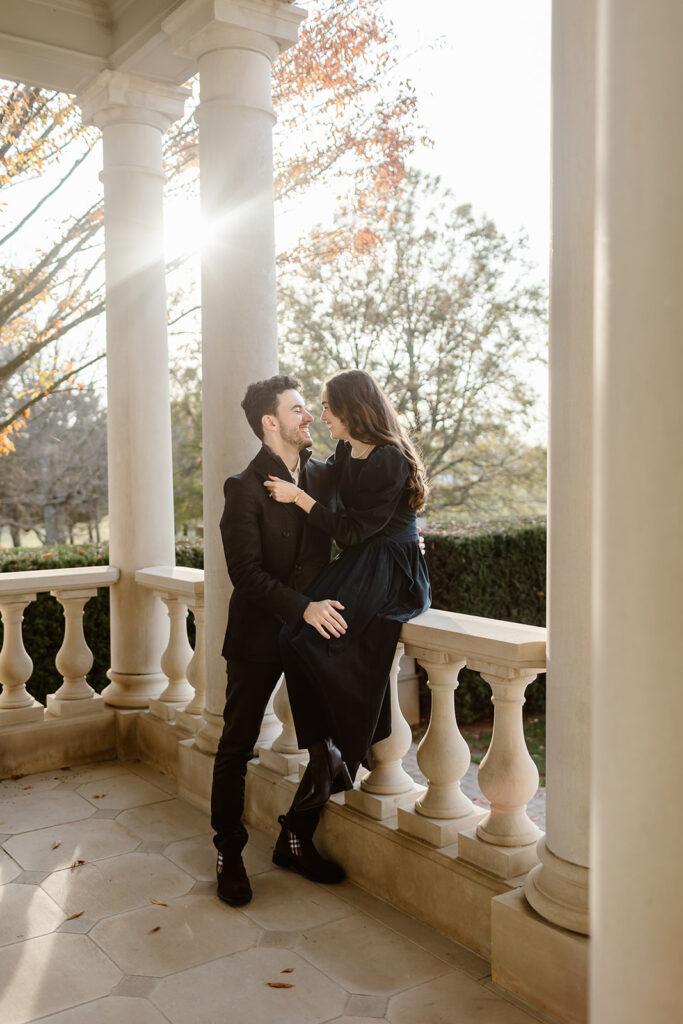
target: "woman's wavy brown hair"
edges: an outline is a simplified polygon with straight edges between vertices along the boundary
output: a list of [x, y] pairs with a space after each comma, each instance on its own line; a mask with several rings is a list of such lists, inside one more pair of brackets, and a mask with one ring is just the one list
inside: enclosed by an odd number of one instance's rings
[[341, 371], [329, 377], [323, 384], [327, 402], [333, 414], [343, 422], [350, 435], [357, 441], [378, 446], [393, 444], [402, 452], [410, 466], [408, 485], [410, 507], [418, 511], [424, 507], [428, 493], [428, 486], [423, 462], [418, 452], [401, 423], [393, 406], [381, 388], [370, 374], [362, 370], [354, 369]]

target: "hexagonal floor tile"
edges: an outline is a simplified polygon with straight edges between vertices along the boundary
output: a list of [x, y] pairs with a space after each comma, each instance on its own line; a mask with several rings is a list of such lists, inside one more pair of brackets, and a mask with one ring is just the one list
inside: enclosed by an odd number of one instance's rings
[[41, 1024], [123, 1024], [166, 1024], [166, 1018], [146, 999], [128, 997], [108, 996], [42, 1019]]
[[[164, 855], [190, 874], [198, 881], [213, 881], [216, 876], [216, 850], [213, 844], [212, 835], [208, 834], [173, 843], [164, 850]], [[251, 876], [273, 869], [271, 857], [253, 843], [248, 843], [242, 854], [247, 872]]]
[[74, 792], [67, 791], [52, 790], [48, 792], [38, 792], [8, 799], [2, 801], [2, 829], [4, 833], [15, 834], [87, 818], [94, 813], [94, 808]]
[[148, 782], [131, 774], [101, 780], [96, 784], [89, 782], [78, 787], [76, 792], [90, 803], [97, 809], [116, 809], [123, 810], [171, 799], [171, 797], [161, 789], [152, 785]]
[[427, 984], [419, 985], [390, 999], [386, 1019], [393, 1024], [414, 1024], [418, 1021], [422, 1024], [470, 1024], [475, 1021], [481, 1021], [487, 1024], [533, 1024], [533, 1018], [522, 1010], [503, 1000], [477, 982], [456, 971], [452, 971], [447, 975]]
[[142, 853], [130, 853], [93, 863], [86, 863], [77, 870], [66, 869], [54, 872], [41, 883], [44, 890], [69, 914], [82, 912], [89, 917], [98, 919], [148, 905], [151, 898], [165, 901], [187, 893], [195, 880], [159, 854]]
[[0, 782], [0, 801], [16, 797], [26, 796], [28, 792], [38, 793], [50, 791], [58, 787], [63, 780], [53, 772], [32, 776], [26, 776], [16, 779], [7, 779]]
[[213, 896], [192, 894], [170, 901], [167, 907], [151, 906], [102, 921], [89, 934], [126, 973], [162, 977], [252, 946], [258, 941], [261, 931], [240, 912], [228, 907]]
[[171, 843], [178, 840], [207, 833], [209, 828], [209, 816], [182, 800], [170, 799], [161, 803], [148, 805], [122, 812], [117, 819], [120, 824], [129, 829], [145, 841]]
[[[229, 1019], [230, 1024], [315, 1024], [337, 1018], [343, 1011], [347, 996], [343, 990], [291, 951], [260, 947], [178, 974], [161, 982], [150, 997], [174, 1024], [212, 1024]], [[271, 988], [269, 983], [291, 985], [291, 988]]]
[[311, 882], [292, 872], [279, 869], [255, 877], [252, 881], [254, 897], [251, 903], [243, 908], [243, 912], [263, 928], [276, 931], [300, 931], [353, 914], [352, 908], [333, 894], [332, 887], [324, 887]]
[[126, 762], [126, 769], [130, 772], [139, 777], [144, 779], [169, 794], [176, 796], [178, 791], [178, 787], [177, 780], [172, 776], [167, 775], [159, 771], [155, 768], [143, 762]]
[[0, 1016], [4, 1024], [22, 1024], [108, 994], [121, 978], [121, 973], [87, 936], [58, 933], [32, 939], [0, 949]]
[[21, 867], [0, 847], [0, 886], [12, 881], [17, 875], [21, 873]]
[[50, 871], [68, 867], [79, 859], [88, 862], [130, 852], [140, 844], [139, 838], [129, 832], [116, 821], [99, 819], [88, 819], [79, 822], [42, 829], [13, 837], [4, 843], [5, 849], [24, 869]]
[[443, 974], [449, 970], [448, 966], [413, 943], [377, 922], [362, 915], [351, 915], [341, 920], [306, 931], [295, 948], [299, 953], [351, 992], [365, 994], [387, 994], [397, 992]]
[[51, 932], [64, 922], [65, 916], [60, 907], [39, 887], [31, 885], [7, 885], [0, 890], [0, 946], [2, 946]]

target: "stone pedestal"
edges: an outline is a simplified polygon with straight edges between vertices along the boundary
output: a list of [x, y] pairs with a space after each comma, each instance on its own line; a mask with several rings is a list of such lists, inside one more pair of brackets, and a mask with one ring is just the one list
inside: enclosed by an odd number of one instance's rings
[[494, 897], [491, 902], [491, 978], [507, 991], [532, 1004], [552, 1018], [570, 1024], [586, 1024], [588, 1017], [588, 988], [589, 942], [586, 937], [553, 925], [531, 909], [520, 888], [512, 892]]

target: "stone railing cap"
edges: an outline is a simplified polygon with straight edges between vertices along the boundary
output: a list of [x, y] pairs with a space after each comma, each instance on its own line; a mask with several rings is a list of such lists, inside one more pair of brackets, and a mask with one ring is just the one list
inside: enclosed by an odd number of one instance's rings
[[138, 584], [152, 589], [185, 596], [202, 597], [204, 592], [204, 570], [186, 567], [162, 566], [156, 566], [137, 570], [135, 574], [135, 579]]
[[111, 566], [85, 566], [82, 567], [21, 571], [0, 573], [0, 596], [26, 592], [36, 593], [58, 590], [75, 590], [106, 586], [116, 583], [119, 577], [119, 569]]
[[455, 654], [472, 659], [486, 660], [518, 667], [544, 668], [546, 659], [546, 629], [541, 627], [450, 612], [437, 609], [431, 609], [403, 625], [400, 639], [406, 644], [432, 650]]

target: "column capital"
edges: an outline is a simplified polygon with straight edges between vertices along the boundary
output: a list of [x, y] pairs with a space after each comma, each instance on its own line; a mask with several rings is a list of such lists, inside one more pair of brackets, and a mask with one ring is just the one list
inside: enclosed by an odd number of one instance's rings
[[307, 16], [307, 12], [289, 0], [188, 0], [164, 20], [162, 27], [171, 40], [175, 54], [196, 59], [211, 51], [230, 48], [256, 50], [267, 56], [271, 62], [280, 54], [297, 42], [299, 25]]
[[77, 97], [77, 102], [81, 109], [84, 122], [102, 128], [115, 123], [130, 123], [148, 125], [164, 133], [170, 124], [182, 116], [185, 103], [190, 94], [190, 89], [173, 86], [137, 75], [107, 69], [100, 73]]

